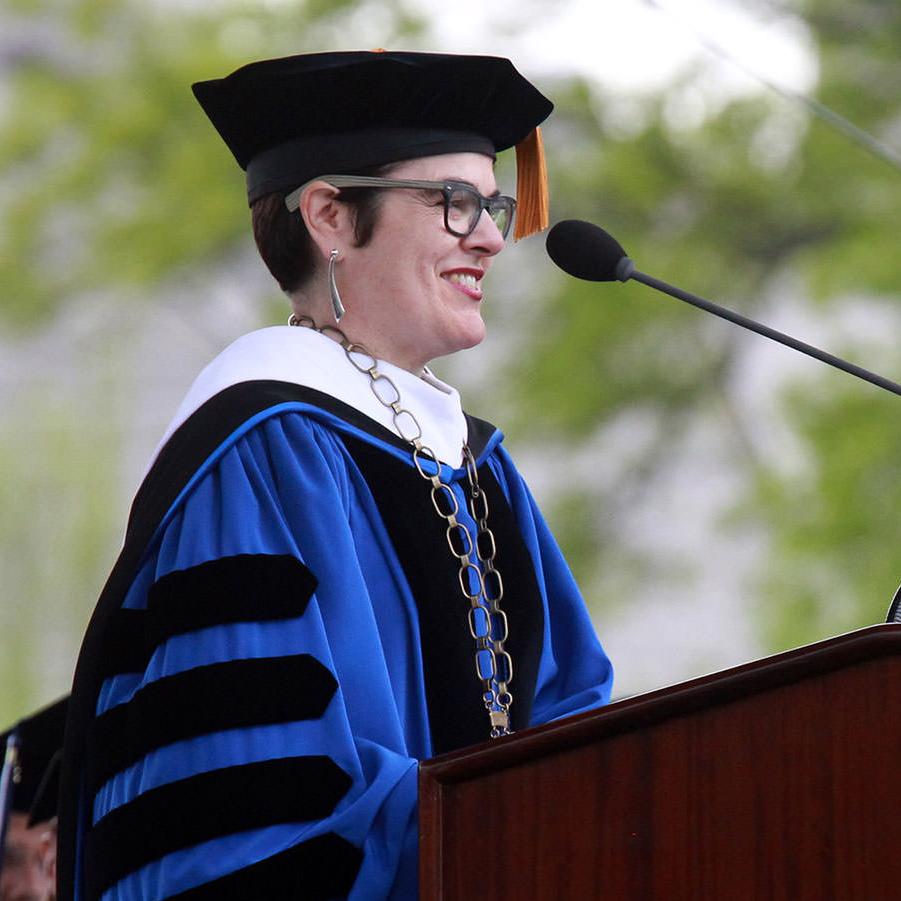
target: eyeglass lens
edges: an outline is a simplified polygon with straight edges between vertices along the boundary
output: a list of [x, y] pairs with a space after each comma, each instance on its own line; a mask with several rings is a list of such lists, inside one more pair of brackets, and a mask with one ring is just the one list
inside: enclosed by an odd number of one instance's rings
[[446, 225], [449, 231], [459, 236], [467, 236], [476, 228], [483, 209], [487, 209], [490, 217], [504, 238], [508, 233], [512, 217], [512, 209], [508, 198], [501, 196], [484, 199], [476, 190], [463, 186], [456, 186], [445, 191], [445, 211]]

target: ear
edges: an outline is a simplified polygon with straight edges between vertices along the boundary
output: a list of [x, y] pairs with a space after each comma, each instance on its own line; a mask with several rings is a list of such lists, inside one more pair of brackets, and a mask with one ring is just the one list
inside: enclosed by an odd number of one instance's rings
[[313, 181], [304, 191], [299, 200], [299, 210], [311, 238], [318, 248], [323, 258], [327, 259], [332, 249], [336, 248], [340, 250], [353, 244], [353, 226], [347, 206], [337, 200], [338, 189], [323, 181]]

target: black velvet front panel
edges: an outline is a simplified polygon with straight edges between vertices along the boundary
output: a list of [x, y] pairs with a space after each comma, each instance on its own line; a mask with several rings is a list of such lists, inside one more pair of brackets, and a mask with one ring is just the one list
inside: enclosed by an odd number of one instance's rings
[[[488, 739], [489, 722], [481, 697], [481, 683], [475, 675], [474, 644], [467, 622], [468, 601], [463, 597], [458, 580], [459, 565], [448, 549], [444, 522], [438, 518], [430, 498], [430, 486], [411, 466], [361, 441], [345, 439], [368, 484], [417, 602], [433, 752], [439, 754]], [[484, 465], [478, 471], [480, 484], [488, 496], [490, 525], [497, 544], [496, 565], [504, 577], [505, 595], [501, 605], [508, 617], [510, 636], [506, 646], [514, 661], [512, 724], [515, 730], [529, 725], [543, 635], [543, 605], [532, 561], [507, 500], [489, 468]]]

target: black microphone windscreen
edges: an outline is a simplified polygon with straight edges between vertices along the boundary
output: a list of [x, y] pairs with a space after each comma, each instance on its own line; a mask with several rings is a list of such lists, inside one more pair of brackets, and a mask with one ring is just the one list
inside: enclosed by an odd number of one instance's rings
[[582, 220], [564, 220], [552, 227], [546, 238], [546, 249], [553, 262], [567, 273], [578, 278], [594, 281], [613, 281], [618, 279], [617, 264], [628, 255], [619, 243], [609, 234], [597, 225]]

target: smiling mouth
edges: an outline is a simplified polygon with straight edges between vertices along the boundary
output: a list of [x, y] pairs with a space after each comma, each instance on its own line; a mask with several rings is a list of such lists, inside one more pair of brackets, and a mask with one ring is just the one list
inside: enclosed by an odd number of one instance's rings
[[478, 281], [475, 275], [467, 273], [460, 273], [456, 272], [451, 274], [446, 278], [453, 283], [461, 284], [465, 287], [472, 289], [476, 289], [478, 286]]
[[468, 272], [455, 271], [444, 275], [443, 278], [463, 293], [474, 299], [481, 299], [482, 295], [482, 291], [479, 282], [481, 275]]

